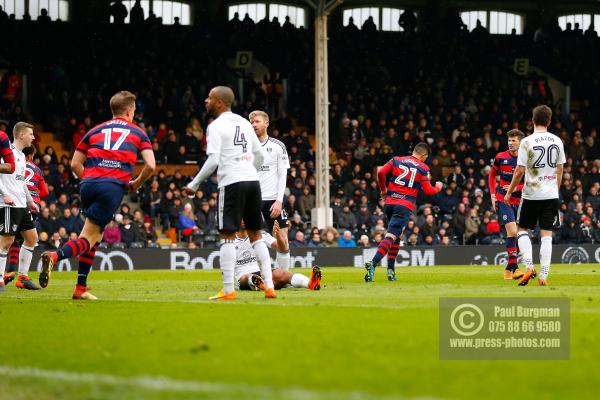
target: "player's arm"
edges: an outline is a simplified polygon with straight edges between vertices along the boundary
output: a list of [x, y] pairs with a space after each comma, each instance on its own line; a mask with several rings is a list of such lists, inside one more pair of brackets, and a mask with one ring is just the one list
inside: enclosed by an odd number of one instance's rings
[[513, 193], [518, 185], [521, 181], [525, 173], [525, 166], [519, 165], [516, 166], [511, 183], [504, 198], [504, 202], [508, 204]]
[[287, 156], [285, 152], [284, 152], [278, 156], [277, 185], [277, 194], [276, 201], [272, 205], [270, 209], [271, 213], [271, 218], [276, 218], [280, 215], [283, 208], [283, 204], [282, 204], [284, 196], [287, 180], [287, 169], [289, 168], [287, 162]]
[[84, 164], [87, 158], [86, 154], [79, 150], [75, 150], [71, 162], [71, 168], [73, 172], [80, 180], [83, 175], [84, 169]]
[[213, 153], [208, 156], [202, 167], [198, 173], [194, 178], [183, 190], [193, 193], [197, 191], [200, 184], [206, 180], [207, 178], [211, 176], [218, 166], [219, 154]]
[[495, 193], [497, 184], [496, 182], [496, 178], [498, 170], [496, 164], [497, 159], [495, 159], [490, 169], [488, 180], [488, 183], [490, 192], [492, 208], [495, 212], [496, 208], [496, 200]]
[[433, 196], [437, 194], [441, 191], [443, 187], [443, 183], [438, 181], [435, 185], [436, 186], [432, 186], [428, 175], [423, 175], [423, 178], [420, 183], [424, 194], [428, 196]]
[[9, 146], [7, 149], [6, 147], [2, 153], [3, 164], [2, 162], [0, 165], [0, 173], [5, 174], [12, 174], [15, 170], [15, 163], [14, 156]]
[[8, 193], [2, 181], [2, 179], [0, 179], [0, 197], [4, 198], [3, 199], [4, 204], [9, 205], [15, 205], [14, 201], [11, 196], [6, 193]]
[[156, 163], [154, 153], [152, 149], [142, 149], [141, 154], [142, 158], [145, 164], [142, 170], [136, 179], [128, 183], [130, 191], [137, 191], [153, 174], [156, 169]]
[[381, 167], [377, 173], [378, 177], [378, 183], [380, 191], [380, 193], [382, 197], [386, 195], [387, 191], [387, 175], [391, 173], [393, 169], [391, 163], [389, 162], [382, 167]]
[[35, 203], [27, 186], [24, 181], [23, 183], [23, 187], [26, 198], [27, 204], [32, 212], [39, 212], [39, 206]]
[[49, 191], [46, 183], [43, 177], [40, 177], [39, 181], [38, 182], [39, 196], [41, 200], [45, 199], [49, 194]]
[[556, 172], [557, 178], [557, 183], [559, 192], [560, 194], [560, 189], [562, 182], [563, 175], [564, 169], [564, 164], [566, 163], [566, 159], [564, 149], [562, 142], [560, 144], [560, 152], [557, 164]]

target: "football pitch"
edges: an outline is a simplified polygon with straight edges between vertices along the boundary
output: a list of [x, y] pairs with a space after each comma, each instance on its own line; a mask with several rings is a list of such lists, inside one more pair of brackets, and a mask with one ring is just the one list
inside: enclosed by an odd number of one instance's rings
[[[8, 292], [0, 294], [0, 319], [4, 343], [0, 358], [0, 399], [61, 399], [403, 399], [407, 398], [478, 399], [534, 398], [538, 399], [597, 398], [600, 352], [600, 265], [554, 265], [549, 287], [537, 287], [537, 279], [524, 288], [503, 280], [501, 267], [484, 266], [398, 268], [398, 282], [387, 282], [384, 269], [376, 269], [376, 282], [365, 284], [362, 268], [323, 268], [322, 291], [287, 289], [278, 292], [280, 298], [267, 301], [260, 292], [238, 292], [238, 301], [217, 303], [206, 300], [221, 287], [219, 271], [139, 271], [91, 272], [92, 292], [101, 299], [95, 303], [70, 300], [76, 273], [54, 273], [49, 288], [38, 292], [19, 291], [11, 284]], [[440, 297], [568, 297], [571, 301], [571, 360], [513, 361], [440, 361], [438, 353], [438, 302]]]

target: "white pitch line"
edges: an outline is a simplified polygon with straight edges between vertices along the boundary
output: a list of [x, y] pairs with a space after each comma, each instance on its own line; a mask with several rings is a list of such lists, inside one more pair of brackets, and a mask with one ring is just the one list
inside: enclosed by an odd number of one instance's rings
[[[5, 377], [32, 378], [52, 380], [75, 383], [100, 384], [112, 386], [129, 386], [148, 391], [161, 392], [179, 392], [212, 394], [243, 393], [262, 399], [274, 398], [289, 399], [324, 399], [399, 400], [409, 398], [396, 396], [376, 395], [358, 391], [346, 391], [326, 390], [320, 391], [301, 388], [281, 388], [244, 384], [178, 380], [161, 376], [140, 376], [126, 377], [114, 375], [85, 372], [72, 372], [60, 370], [51, 370], [32, 367], [16, 367], [5, 365], [0, 365], [0, 375]], [[431, 397], [411, 398], [412, 399], [435, 399]]]

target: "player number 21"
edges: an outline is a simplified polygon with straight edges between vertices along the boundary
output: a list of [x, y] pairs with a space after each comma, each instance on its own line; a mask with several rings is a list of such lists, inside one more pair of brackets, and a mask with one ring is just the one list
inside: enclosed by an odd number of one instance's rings
[[[101, 130], [104, 135], [104, 142], [103, 146], [104, 150], [118, 150], [125, 140], [130, 133], [130, 129], [118, 128], [109, 128]], [[118, 139], [111, 148], [112, 132], [120, 133], [120, 137]]]
[[[402, 171], [400, 175], [395, 179], [394, 183], [395, 183], [401, 186], [407, 186], [408, 188], [412, 188], [414, 183], [417, 171], [417, 169], [415, 168], [407, 168], [406, 166], [400, 165], [399, 167]], [[408, 185], [404, 179], [409, 174], [411, 175], [408, 179]]]

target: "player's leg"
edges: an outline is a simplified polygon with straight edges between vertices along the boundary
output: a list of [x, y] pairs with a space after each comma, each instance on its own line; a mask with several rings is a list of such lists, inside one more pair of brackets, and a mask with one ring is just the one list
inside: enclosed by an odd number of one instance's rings
[[523, 275], [523, 271], [518, 270], [518, 260], [517, 239], [518, 227], [517, 229], [516, 216], [517, 212], [513, 206], [498, 202], [497, 202], [499, 222], [505, 227], [507, 239], [506, 240], [506, 248], [508, 260], [504, 273], [504, 280], [520, 279]]
[[266, 245], [261, 233], [262, 217], [260, 210], [262, 203], [260, 185], [257, 180], [252, 182], [241, 182], [241, 186], [245, 193], [243, 208], [243, 218], [254, 250], [257, 256], [261, 272], [261, 275], [265, 283], [265, 297], [270, 298], [275, 298], [276, 294], [274, 288], [271, 266], [271, 259]]
[[78, 274], [77, 283], [73, 294], [71, 299], [78, 300], [97, 300], [97, 297], [88, 291], [87, 284], [87, 279], [93, 265], [95, 254], [98, 247], [98, 243], [95, 243], [92, 248], [78, 257]]
[[122, 200], [125, 189], [120, 185], [112, 183], [100, 183], [88, 182], [81, 185], [81, 199], [83, 208], [86, 218], [81, 232], [77, 239], [67, 241], [61, 248], [56, 251], [47, 251], [42, 254], [42, 271], [39, 277], [39, 282], [42, 287], [47, 287], [53, 267], [60, 260], [79, 256], [88, 252], [97, 243], [101, 241], [104, 227], [111, 221]]
[[219, 188], [219, 193], [217, 205], [217, 226], [219, 230], [220, 242], [219, 252], [220, 254], [220, 266], [223, 285], [223, 289], [208, 299], [215, 300], [235, 300], [236, 298], [234, 283], [234, 272], [236, 260], [235, 238], [235, 234], [240, 228], [242, 216], [241, 213], [241, 206], [243, 203], [239, 197], [244, 195], [237, 190], [238, 183]]
[[365, 266], [367, 270], [364, 281], [369, 282], [373, 281], [374, 269], [386, 255], [396, 240], [401, 237], [402, 232], [410, 216], [410, 210], [401, 206], [385, 205], [385, 210], [389, 221], [386, 235], [379, 245], [375, 254], [371, 262], [367, 262]]
[[28, 210], [25, 210], [27, 215], [23, 216], [25, 220], [29, 219], [31, 223], [24, 222], [22, 226], [28, 229], [21, 232], [24, 241], [19, 254], [18, 277], [16, 283], [16, 287], [23, 289], [34, 290], [40, 290], [41, 288], [28, 278], [28, 273], [31, 263], [33, 253], [38, 241], [38, 235]]
[[395, 265], [397, 256], [399, 251], [400, 243], [400, 236], [394, 242], [390, 248], [387, 255], [388, 259], [387, 274], [389, 281], [395, 281], [397, 280], [395, 272]]
[[6, 272], [9, 273], [17, 271], [18, 267], [19, 258], [19, 254], [21, 249], [22, 242], [22, 238], [16, 237], [14, 242], [10, 247], [8, 257], [8, 261], [6, 269]]
[[531, 240], [528, 233], [528, 229], [534, 229], [536, 226], [538, 221], [537, 214], [537, 202], [524, 199], [521, 203], [518, 210], [517, 221], [518, 228], [517, 239], [520, 253], [526, 266], [526, 270], [523, 276], [519, 279], [518, 284], [519, 286], [523, 286], [527, 285], [530, 279], [535, 278], [536, 274], [533, 262], [532, 247]]
[[541, 237], [540, 256], [540, 276], [538, 282], [539, 286], [546, 286], [550, 268], [552, 253], [552, 230], [559, 227], [559, 202], [555, 198], [550, 200], [545, 200], [541, 218], [540, 219], [540, 233]]
[[286, 211], [283, 208], [280, 215], [276, 220], [279, 226], [279, 231], [276, 237], [278, 245], [278, 248], [276, 252], [276, 259], [278, 267], [284, 271], [288, 271], [290, 267], [290, 253], [288, 236], [289, 226], [289, 222]]
[[[6, 291], [6, 287], [4, 281], [4, 275], [7, 263], [8, 251], [10, 246], [14, 240], [14, 236], [7, 233], [6, 229], [6, 222], [3, 232], [0, 237], [0, 291]], [[6, 210], [10, 207], [3, 207], [0, 212], [5, 215], [0, 215], [0, 217], [4, 217], [8, 211], [9, 214], [11, 212]], [[5, 218], [0, 218], [2, 221]]]
[[[256, 290], [251, 287], [251, 282], [252, 284], [251, 278], [250, 280], [252, 274], [244, 274], [244, 275], [238, 278], [237, 281], [237, 289], [242, 290], [247, 290], [245, 291], [252, 290]], [[257, 289], [260, 290], [260, 288]]]

